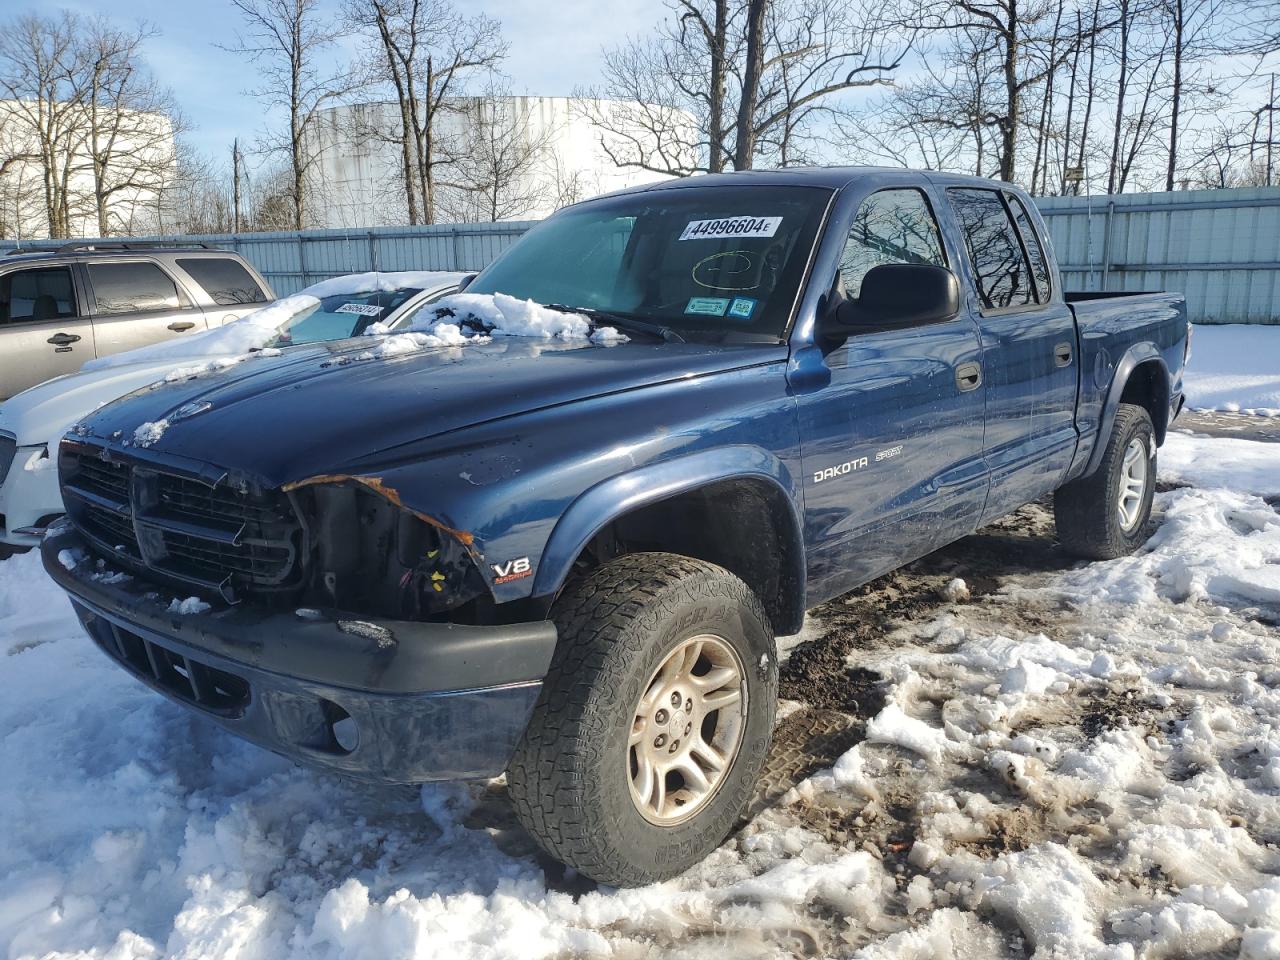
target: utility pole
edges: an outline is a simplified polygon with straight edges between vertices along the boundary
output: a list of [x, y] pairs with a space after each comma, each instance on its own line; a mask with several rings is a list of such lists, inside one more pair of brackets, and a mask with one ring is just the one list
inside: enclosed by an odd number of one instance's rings
[[241, 230], [241, 176], [240, 172], [241, 156], [237, 138], [233, 142], [232, 152], [233, 166], [233, 232], [238, 234]]

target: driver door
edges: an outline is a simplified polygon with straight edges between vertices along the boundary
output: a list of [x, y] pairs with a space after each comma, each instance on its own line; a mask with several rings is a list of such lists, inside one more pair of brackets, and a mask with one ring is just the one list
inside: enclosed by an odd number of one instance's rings
[[[851, 336], [825, 356], [832, 377], [826, 387], [797, 397], [803, 455], [806, 538], [810, 545], [809, 574], [814, 600], [835, 596], [976, 529], [986, 496], [987, 477], [982, 454], [985, 397], [979, 327], [965, 309], [955, 319], [904, 329], [872, 331]], [[842, 258], [840, 281], [846, 296], [857, 298], [863, 276], [873, 267], [885, 263], [951, 264], [928, 195], [916, 188], [891, 188], [869, 195], [855, 215]]]

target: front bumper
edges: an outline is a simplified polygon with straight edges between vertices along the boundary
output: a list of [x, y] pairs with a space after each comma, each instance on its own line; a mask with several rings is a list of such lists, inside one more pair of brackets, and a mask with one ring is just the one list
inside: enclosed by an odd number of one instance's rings
[[314, 619], [241, 605], [191, 615], [169, 612], [170, 598], [94, 559], [77, 533], [65, 524], [46, 537], [41, 549], [45, 569], [68, 593], [85, 630], [103, 652], [150, 687], [250, 741], [295, 760], [369, 781], [399, 783], [492, 777], [503, 771], [528, 721], [555, 646], [556, 630], [550, 622], [481, 627], [335, 616]]

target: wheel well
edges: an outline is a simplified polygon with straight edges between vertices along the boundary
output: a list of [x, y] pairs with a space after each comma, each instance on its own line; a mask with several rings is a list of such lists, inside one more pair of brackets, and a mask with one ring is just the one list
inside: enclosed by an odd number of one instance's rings
[[764, 605], [776, 633], [783, 636], [799, 631], [803, 618], [803, 557], [801, 543], [784, 493], [764, 480], [742, 478], [720, 481], [646, 505], [612, 520], [592, 538], [574, 563], [575, 574], [628, 553], [651, 551], [674, 553], [714, 563], [738, 576], [754, 591]]
[[1157, 445], [1163, 445], [1166, 433], [1170, 398], [1167, 377], [1160, 363], [1154, 360], [1149, 360], [1141, 363], [1131, 372], [1120, 397], [1120, 402], [1142, 406], [1149, 413], [1154, 427]]

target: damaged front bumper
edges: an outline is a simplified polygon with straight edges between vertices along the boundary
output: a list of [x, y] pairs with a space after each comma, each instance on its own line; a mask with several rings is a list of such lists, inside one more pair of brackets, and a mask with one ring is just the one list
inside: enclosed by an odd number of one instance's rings
[[245, 604], [190, 614], [171, 612], [169, 598], [129, 575], [113, 572], [89, 553], [82, 538], [67, 524], [47, 536], [41, 548], [45, 569], [68, 594], [85, 630], [103, 652], [147, 685], [250, 741], [295, 760], [369, 781], [403, 783], [492, 777], [503, 771], [527, 723], [556, 645], [556, 630], [550, 622], [481, 626], [266, 612]]

